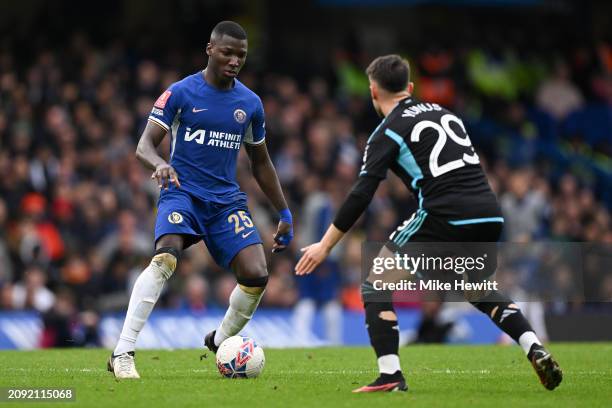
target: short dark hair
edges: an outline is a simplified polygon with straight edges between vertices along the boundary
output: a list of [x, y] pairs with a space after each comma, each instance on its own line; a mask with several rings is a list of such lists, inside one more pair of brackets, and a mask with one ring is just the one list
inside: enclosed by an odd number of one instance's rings
[[215, 26], [211, 34], [211, 37], [221, 37], [224, 35], [226, 35], [239, 40], [247, 40], [247, 35], [245, 31], [242, 26], [235, 22], [231, 21], [222, 21]]
[[406, 89], [410, 80], [410, 68], [407, 60], [396, 54], [390, 54], [392, 55], [381, 56], [372, 61], [365, 71], [367, 75], [385, 90], [394, 93], [402, 91]]

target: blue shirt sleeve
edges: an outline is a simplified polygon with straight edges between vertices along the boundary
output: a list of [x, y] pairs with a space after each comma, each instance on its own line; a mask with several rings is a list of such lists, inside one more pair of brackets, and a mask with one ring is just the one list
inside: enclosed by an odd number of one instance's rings
[[251, 121], [247, 129], [245, 137], [244, 142], [251, 145], [257, 145], [263, 143], [265, 140], [265, 116], [262, 102], [258, 97], [255, 111], [252, 116]]
[[165, 129], [169, 130], [177, 114], [180, 110], [180, 104], [179, 102], [180, 98], [178, 94], [178, 87], [174, 84], [158, 97], [154, 105], [148, 119]]

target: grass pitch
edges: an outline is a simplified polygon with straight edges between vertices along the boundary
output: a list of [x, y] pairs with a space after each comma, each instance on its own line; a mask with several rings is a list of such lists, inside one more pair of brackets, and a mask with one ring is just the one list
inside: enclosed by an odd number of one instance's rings
[[564, 379], [559, 388], [551, 392], [543, 389], [519, 346], [410, 346], [401, 348], [401, 361], [409, 386], [408, 393], [351, 394], [352, 389], [372, 381], [377, 375], [373, 351], [368, 348], [266, 349], [266, 366], [261, 377], [253, 380], [228, 380], [219, 375], [214, 363], [214, 355], [208, 352], [208, 358], [200, 360], [201, 350], [154, 351], [138, 351], [136, 361], [142, 380], [117, 382], [105, 368], [109, 351], [98, 349], [76, 349], [33, 351], [0, 351], [0, 387], [70, 387], [76, 390], [76, 402], [52, 403], [0, 402], [0, 408], [7, 406], [23, 407], [28, 406], [120, 407], [125, 408], [152, 407], [242, 407], [318, 407], [495, 407], [612, 407], [612, 343], [575, 344], [557, 343], [549, 346], [564, 371]]

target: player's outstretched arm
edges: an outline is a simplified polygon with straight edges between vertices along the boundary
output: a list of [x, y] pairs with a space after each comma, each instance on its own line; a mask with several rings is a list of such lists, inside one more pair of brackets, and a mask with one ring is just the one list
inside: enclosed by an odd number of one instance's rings
[[328, 229], [320, 242], [313, 244], [302, 249], [303, 254], [295, 269], [297, 275], [303, 275], [311, 273], [315, 268], [323, 262], [337, 243], [361, 216], [368, 206], [374, 195], [380, 182], [385, 178], [388, 169], [397, 156], [399, 149], [397, 144], [392, 139], [379, 135], [375, 132], [368, 141], [368, 145], [364, 153], [363, 165], [358, 179], [348, 196], [340, 208], [333, 223]]
[[321, 264], [344, 235], [345, 233], [333, 225], [332, 223], [319, 243], [315, 243], [301, 249], [303, 254], [295, 268], [296, 275], [301, 275], [310, 274], [317, 266]]
[[177, 187], [181, 187], [176, 171], [157, 153], [157, 146], [161, 143], [167, 132], [164, 128], [149, 120], [140, 138], [136, 151], [136, 157], [148, 168], [154, 171], [151, 178], [156, 179], [160, 188], [168, 188], [169, 184], [174, 183]]
[[358, 219], [368, 206], [378, 186], [380, 179], [373, 177], [364, 176], [359, 178], [342, 205], [335, 219], [326, 232], [321, 241], [310, 245], [302, 249], [303, 254], [295, 268], [296, 275], [304, 275], [309, 274], [324, 261], [331, 251]]
[[245, 144], [246, 150], [251, 162], [251, 167], [253, 175], [261, 189], [271, 202], [280, 215], [280, 219], [274, 239], [273, 252], [279, 252], [285, 249], [289, 244], [293, 237], [292, 217], [287, 205], [277, 174], [268, 152], [265, 142], [257, 145], [251, 145]]

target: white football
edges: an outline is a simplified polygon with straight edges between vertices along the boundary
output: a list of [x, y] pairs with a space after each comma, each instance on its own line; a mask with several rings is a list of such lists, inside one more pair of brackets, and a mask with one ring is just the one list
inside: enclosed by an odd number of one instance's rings
[[263, 349], [257, 345], [253, 339], [237, 335], [229, 338], [222, 342], [216, 354], [216, 361], [218, 369], [221, 375], [228, 378], [256, 378], [262, 371], [265, 364], [265, 358]]

